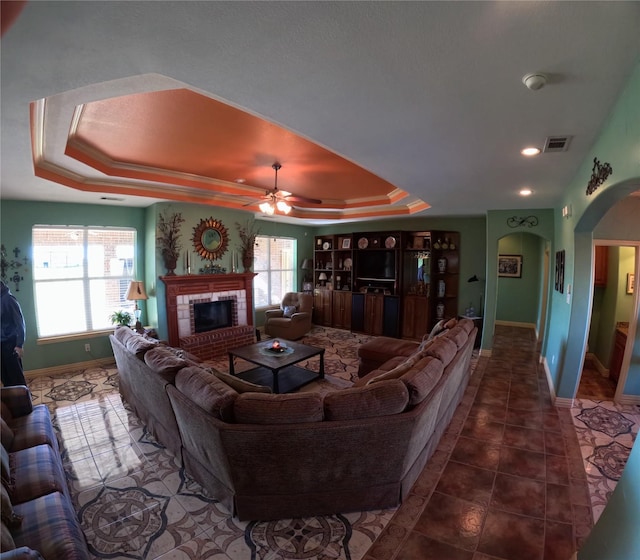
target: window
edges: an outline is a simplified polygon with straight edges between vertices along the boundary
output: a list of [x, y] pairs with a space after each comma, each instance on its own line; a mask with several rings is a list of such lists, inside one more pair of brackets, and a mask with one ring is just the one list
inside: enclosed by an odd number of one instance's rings
[[288, 238], [282, 238], [263, 236], [257, 236], [255, 254], [254, 270], [257, 274], [254, 280], [254, 298], [256, 307], [264, 307], [280, 304], [284, 293], [295, 291], [296, 276], [297, 240]]
[[130, 282], [134, 277], [135, 230], [131, 228], [118, 228], [62, 226], [33, 226], [33, 276], [38, 337], [57, 336], [109, 329], [112, 325], [109, 317], [114, 311], [121, 310], [133, 311], [135, 302], [124, 300]]

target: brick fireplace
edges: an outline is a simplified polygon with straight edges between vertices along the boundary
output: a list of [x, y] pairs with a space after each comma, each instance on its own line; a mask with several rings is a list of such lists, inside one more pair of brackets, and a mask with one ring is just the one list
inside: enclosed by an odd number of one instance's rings
[[[175, 347], [180, 347], [204, 360], [225, 355], [229, 349], [255, 343], [255, 329], [253, 325], [253, 308], [252, 289], [253, 279], [256, 273], [243, 273], [173, 276], [160, 276], [166, 287], [166, 303], [169, 344]], [[222, 300], [232, 300], [232, 326], [201, 333], [195, 333], [193, 304], [197, 303]]]

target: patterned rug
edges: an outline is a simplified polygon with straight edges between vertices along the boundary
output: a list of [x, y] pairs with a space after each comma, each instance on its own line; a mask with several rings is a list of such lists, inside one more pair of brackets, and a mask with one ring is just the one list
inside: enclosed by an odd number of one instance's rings
[[[241, 522], [235, 519], [179, 466], [174, 457], [148, 433], [145, 427], [121, 400], [117, 388], [117, 372], [115, 368], [90, 368], [63, 376], [37, 378], [30, 382], [35, 403], [45, 402], [52, 410], [72, 497], [93, 556], [97, 558], [148, 559], [154, 558], [235, 560], [244, 559], [259, 560], [294, 559], [327, 560], [332, 559], [361, 560], [393, 516], [395, 509], [263, 522]], [[350, 385], [357, 377], [357, 347], [371, 337], [317, 326], [300, 342], [325, 348], [325, 379], [314, 381], [303, 389], [323, 392]], [[214, 362], [221, 370], [228, 371], [227, 358]], [[318, 368], [318, 360], [312, 358], [307, 365], [310, 369]], [[238, 364], [238, 371], [253, 366]]]

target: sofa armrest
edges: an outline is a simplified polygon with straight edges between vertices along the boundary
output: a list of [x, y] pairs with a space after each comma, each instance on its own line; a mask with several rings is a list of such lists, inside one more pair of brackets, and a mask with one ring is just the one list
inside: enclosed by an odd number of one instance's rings
[[311, 314], [308, 312], [296, 312], [291, 316], [291, 320], [294, 322], [306, 321], [310, 320]]
[[18, 548], [0, 553], [0, 560], [43, 560], [42, 556], [37, 551], [30, 548], [26, 546], [23, 546]]
[[265, 310], [265, 320], [269, 319], [270, 318], [276, 318], [283, 317], [283, 310], [281, 309], [273, 309], [269, 310]]
[[27, 415], [31, 413], [33, 409], [31, 394], [28, 388], [24, 385], [2, 387], [0, 391], [0, 398], [9, 408], [13, 417], [19, 417]]

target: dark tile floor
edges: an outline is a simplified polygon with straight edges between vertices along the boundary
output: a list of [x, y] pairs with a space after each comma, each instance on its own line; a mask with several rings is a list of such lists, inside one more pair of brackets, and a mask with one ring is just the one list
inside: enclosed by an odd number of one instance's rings
[[543, 368], [539, 364], [533, 329], [497, 326], [492, 357], [481, 358], [468, 390], [440, 447], [428, 465], [409, 499], [399, 510], [368, 553], [365, 560], [441, 560], [445, 559], [458, 560], [568, 560], [590, 531], [592, 522], [589, 494], [579, 446], [569, 410], [553, 407]]
[[612, 379], [604, 376], [600, 373], [591, 359], [586, 357], [583, 369], [577, 394], [577, 398], [587, 398], [597, 400], [613, 400], [616, 389], [616, 382]]

